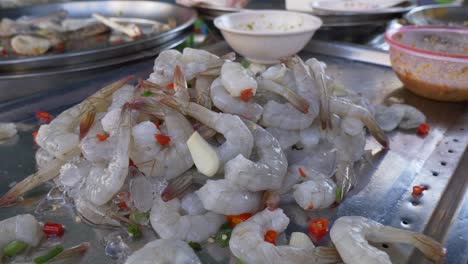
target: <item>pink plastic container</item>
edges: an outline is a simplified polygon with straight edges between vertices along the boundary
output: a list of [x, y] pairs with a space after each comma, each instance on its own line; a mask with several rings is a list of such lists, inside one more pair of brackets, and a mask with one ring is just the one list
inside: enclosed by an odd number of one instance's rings
[[448, 101], [468, 101], [468, 28], [462, 28], [439, 27], [429, 26], [407, 26], [396, 30], [391, 30], [386, 33], [385, 39], [390, 46], [390, 56], [392, 67], [400, 79], [409, 90], [421, 96], [435, 100]]

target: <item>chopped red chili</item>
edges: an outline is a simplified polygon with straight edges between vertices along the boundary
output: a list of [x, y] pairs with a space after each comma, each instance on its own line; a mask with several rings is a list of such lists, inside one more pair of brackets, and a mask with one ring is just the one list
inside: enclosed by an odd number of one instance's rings
[[173, 88], [174, 90], [174, 83], [171, 83], [167, 85], [167, 88], [172, 90]]
[[249, 102], [252, 97], [254, 96], [252, 87], [247, 89], [243, 90], [240, 95], [241, 100], [245, 102]]
[[158, 142], [160, 145], [164, 146], [170, 143], [171, 140], [170, 137], [162, 134], [155, 134], [155, 138]]
[[46, 235], [51, 236], [62, 236], [64, 232], [64, 230], [62, 224], [58, 223], [48, 222], [46, 222], [43, 227], [43, 231]]
[[236, 215], [229, 215], [227, 216], [227, 220], [233, 228], [237, 225], [245, 221], [251, 217], [253, 215], [249, 213], [242, 213], [244, 214]]
[[35, 113], [37, 119], [42, 122], [48, 123], [52, 120], [52, 116], [48, 113], [43, 111], [38, 111], [37, 113], [36, 111], [36, 115]]
[[307, 176], [307, 175], [301, 167], [299, 167], [298, 170], [299, 173], [301, 177], [302, 177], [306, 178]]
[[328, 224], [329, 224], [328, 220], [322, 218], [318, 218], [311, 221], [309, 225], [309, 232], [312, 237], [314, 241], [318, 241], [324, 237], [327, 233], [328, 229]]
[[96, 134], [96, 138], [100, 141], [102, 142], [106, 140], [107, 140], [107, 139], [109, 136], [109, 134], [105, 133], [103, 134]]
[[420, 186], [416, 185], [417, 186], [413, 186], [412, 189], [412, 195], [415, 196], [419, 196], [423, 194], [423, 192], [426, 188], [424, 186]]
[[277, 232], [273, 230], [269, 230], [265, 233], [264, 237], [264, 241], [268, 242], [272, 244], [276, 245]]
[[417, 130], [417, 134], [421, 136], [425, 136], [426, 135], [429, 133], [430, 127], [428, 124], [424, 123], [422, 125], [421, 123]]

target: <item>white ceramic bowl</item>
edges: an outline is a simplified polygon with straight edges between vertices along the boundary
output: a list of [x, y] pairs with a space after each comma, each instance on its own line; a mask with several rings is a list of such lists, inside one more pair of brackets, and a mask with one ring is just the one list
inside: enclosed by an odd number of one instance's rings
[[288, 11], [270, 10], [255, 10], [228, 14], [217, 17], [214, 21], [215, 26], [220, 30], [228, 44], [238, 53], [245, 57], [250, 61], [264, 64], [277, 63], [281, 58], [298, 53], [310, 40], [316, 31], [322, 24], [321, 18], [302, 13]]

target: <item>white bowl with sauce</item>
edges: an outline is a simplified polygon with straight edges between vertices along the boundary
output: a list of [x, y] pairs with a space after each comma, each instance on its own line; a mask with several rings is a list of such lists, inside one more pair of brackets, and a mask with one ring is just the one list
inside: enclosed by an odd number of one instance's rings
[[277, 63], [280, 59], [297, 53], [302, 50], [312, 37], [317, 29], [321, 27], [322, 23], [321, 19], [315, 16], [297, 12], [274, 10], [257, 10], [255, 11], [247, 11], [228, 14], [217, 17], [214, 21], [215, 26], [219, 29], [227, 42], [235, 51], [253, 62], [266, 64]]

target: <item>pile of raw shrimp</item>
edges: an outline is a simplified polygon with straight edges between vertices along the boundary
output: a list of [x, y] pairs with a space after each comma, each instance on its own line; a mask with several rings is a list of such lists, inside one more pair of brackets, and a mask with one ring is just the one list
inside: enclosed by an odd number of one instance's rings
[[339, 218], [330, 230], [330, 237], [336, 248], [315, 247], [306, 233], [294, 232], [289, 241], [276, 246], [276, 237], [285, 231], [290, 221], [278, 204], [296, 203], [304, 210], [322, 210], [341, 202], [357, 179], [352, 166], [364, 156], [367, 130], [385, 148], [391, 147], [384, 131], [414, 128], [425, 121], [425, 116], [413, 107], [401, 104], [373, 106], [364, 98], [349, 90], [333, 86], [333, 79], [326, 75], [326, 65], [314, 58], [304, 61], [297, 56], [286, 57], [281, 64], [270, 66], [234, 62], [233, 53], [220, 57], [203, 50], [185, 48], [182, 54], [176, 50], [163, 51], [156, 59], [153, 72], [147, 80], [140, 80], [133, 86], [130, 76], [103, 88], [81, 103], [66, 110], [49, 123], [40, 127], [36, 139], [39, 148], [36, 158], [39, 171], [13, 187], [0, 201], [3, 205], [13, 202], [20, 195], [50, 179], [73, 200], [79, 217], [96, 226], [127, 226], [131, 224], [150, 225], [161, 239], [151, 242], [125, 259], [125, 263], [201, 263], [190, 244], [211, 242], [228, 219], [231, 229], [220, 236], [240, 263], [391, 263], [389, 255], [367, 243], [398, 242], [413, 244], [432, 260], [440, 260], [444, 253], [442, 246], [424, 235], [385, 226], [363, 217], [353, 216]]

